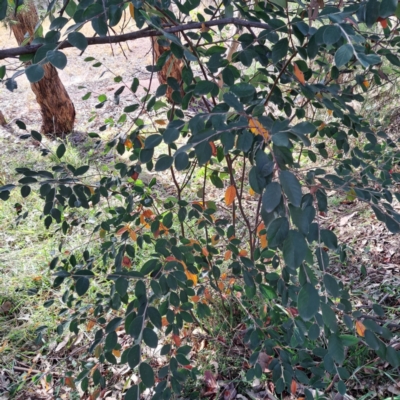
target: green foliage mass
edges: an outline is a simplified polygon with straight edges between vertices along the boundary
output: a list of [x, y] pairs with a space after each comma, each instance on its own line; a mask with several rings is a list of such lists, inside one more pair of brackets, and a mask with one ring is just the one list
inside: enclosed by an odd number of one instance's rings
[[[400, 176], [392, 170], [397, 158], [397, 146], [382, 129], [356, 113], [357, 103], [363, 103], [370, 89], [385, 84], [384, 63], [399, 67], [399, 38], [394, 30], [399, 12], [396, 0], [343, 1], [340, 8], [329, 1], [320, 9], [318, 3], [288, 2], [282, 0], [249, 2], [225, 0], [198, 13], [197, 20], [205, 26], [173, 34], [170, 27], [186, 27], [200, 4], [197, 0], [178, 1], [134, 0], [130, 3], [110, 0], [69, 1], [65, 12], [74, 23], [68, 28], [66, 38], [60, 38], [60, 31], [69, 20], [63, 15], [53, 19], [50, 32], [32, 42], [43, 45], [25, 72], [31, 83], [42, 79], [44, 62], [63, 69], [68, 61], [56, 41], [65, 40], [82, 51], [89, 42], [78, 30], [88, 22], [101, 38], [121, 20], [124, 9], [132, 3], [136, 26], [158, 34], [158, 42], [168, 49], [149, 70], [159, 71], [169, 59], [182, 61], [182, 80], [171, 78], [152, 95], [124, 109], [125, 114], [141, 111], [134, 128], [107, 143], [107, 150], [125, 156], [115, 166], [117, 173], [92, 179], [89, 165], [77, 168], [62, 161], [66, 148], [61, 143], [54, 155], [56, 162], [50, 172], [21, 168], [17, 171], [24, 176], [18, 182], [0, 187], [0, 198], [6, 202], [11, 191], [19, 187], [24, 198], [37, 189], [43, 200], [43, 222], [48, 229], [54, 223], [62, 239], [74, 234], [74, 221], [65, 217], [66, 212], [95, 213], [97, 222], [90, 237], [96, 250], [78, 249], [66, 257], [61, 248], [49, 266], [55, 276], [54, 287], [64, 291], [59, 334], [78, 333], [91, 322], [94, 335], [87, 354], [103, 364], [127, 364], [141, 379], [127, 391], [125, 399], [135, 399], [148, 388], [152, 388], [152, 399], [169, 399], [181, 393], [187, 379], [197, 379], [199, 367], [188, 369], [190, 346], [167, 338], [181, 335], [185, 326], [207, 320], [213, 312], [209, 297], [221, 298], [221, 308], [237, 304], [245, 311], [243, 318], [247, 328], [244, 340], [251, 352], [246, 380], [261, 378], [264, 372], [258, 361], [262, 351], [273, 357], [268, 367], [277, 393], [290, 392], [293, 380], [320, 391], [328, 387], [326, 376], [339, 376], [338, 391], [345, 394], [345, 382], [352, 372], [345, 367], [346, 347], [364, 345], [394, 367], [400, 366], [400, 353], [388, 345], [393, 333], [369, 319], [362, 322], [366, 332], [356, 331], [355, 324], [362, 314], [352, 308], [349, 290], [329, 272], [329, 262], [346, 260], [346, 246], [339, 243], [334, 232], [321, 225], [320, 216], [328, 211], [327, 191], [346, 193], [371, 206], [377, 218], [394, 234], [400, 231], [400, 215], [393, 207], [393, 197], [400, 199], [394, 188]], [[75, 383], [87, 392], [108, 384], [90, 361], [74, 372]], [[177, 195], [158, 202], [156, 178], [146, 184], [136, 178], [145, 170], [169, 174]], [[162, 106], [167, 107], [167, 122], [150, 133], [141, 116]], [[223, 212], [218, 204], [207, 200], [207, 188], [214, 186], [223, 192], [229, 212]], [[204, 185], [199, 198], [194, 198], [189, 179], [201, 169], [204, 175]], [[230, 25], [237, 26], [239, 47], [228, 60]], [[152, 348], [168, 358], [165, 366], [157, 371]], [[191, 101], [203, 103], [204, 111], [190, 117]], [[172, 89], [173, 104], [159, 103], [168, 87]], [[245, 205], [244, 197], [249, 187], [256, 200], [251, 208]], [[101, 282], [102, 291], [95, 284], [96, 300], [87, 295], [94, 282]], [[129, 345], [121, 348], [120, 329], [125, 329]], [[8, 0], [0, 0], [0, 19], [5, 17]], [[135, 92], [140, 82], [137, 78], [125, 88]], [[4, 66], [0, 68], [1, 79], [12, 80]], [[213, 43], [216, 29], [224, 39], [223, 43]], [[29, 136], [41, 142], [41, 134], [33, 130]], [[144, 248], [149, 256], [145, 259], [136, 256]], [[307, 400], [314, 397], [308, 388], [304, 394]]]

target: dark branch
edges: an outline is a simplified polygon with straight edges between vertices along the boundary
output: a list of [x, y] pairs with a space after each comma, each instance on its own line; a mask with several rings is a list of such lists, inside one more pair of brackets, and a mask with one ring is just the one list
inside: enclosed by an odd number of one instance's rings
[[[271, 30], [271, 26], [265, 23], [244, 20], [237, 18], [224, 18], [224, 19], [209, 21], [203, 23], [195, 22], [164, 29], [165, 32], [170, 33], [176, 33], [184, 31], [200, 29], [205, 26], [207, 27], [233, 24], [245, 27], [251, 27]], [[160, 36], [162, 33], [154, 29], [147, 28], [138, 31], [120, 35], [100, 37], [95, 37], [87, 38], [88, 45], [95, 45], [117, 43], [148, 37]], [[43, 45], [39, 44], [37, 45], [29, 45], [27, 46], [0, 50], [0, 60], [7, 58], [34, 53]], [[60, 49], [74, 47], [67, 41], [63, 41], [58, 44]]]

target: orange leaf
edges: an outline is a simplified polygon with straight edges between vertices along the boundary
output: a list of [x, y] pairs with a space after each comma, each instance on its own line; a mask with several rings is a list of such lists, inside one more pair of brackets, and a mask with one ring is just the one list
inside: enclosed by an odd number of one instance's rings
[[131, 17], [134, 18], [134, 7], [132, 3], [129, 3], [129, 9]]
[[264, 228], [265, 230], [265, 226], [264, 222], [262, 222], [258, 225], [257, 230], [257, 235], [260, 236], [261, 236], [260, 233]]
[[122, 265], [125, 267], [131, 267], [131, 261], [129, 257], [125, 256], [124, 256], [122, 260]]
[[71, 377], [65, 377], [64, 382], [65, 380], [65, 384], [69, 387], [74, 390], [76, 389], [74, 381]]
[[138, 240], [137, 239], [137, 235], [135, 231], [133, 230], [129, 230], [129, 234], [131, 239], [134, 241]]
[[365, 336], [365, 332], [366, 328], [362, 322], [357, 320], [355, 324], [358, 335], [363, 337]]
[[329, 110], [328, 108], [327, 112], [329, 116], [332, 116], [333, 112], [333, 110]]
[[244, 257], [247, 256], [248, 253], [247, 250], [243, 250], [245, 249], [241, 250], [239, 253], [239, 257], [240, 256]]
[[292, 380], [291, 385], [291, 392], [293, 395], [296, 394], [297, 390], [297, 384], [295, 380]]
[[305, 85], [305, 80], [303, 72], [300, 69], [296, 63], [293, 64], [294, 70], [294, 74], [299, 81], [302, 85]]
[[388, 25], [387, 19], [378, 19], [383, 29], [385, 29], [389, 26]]
[[135, 181], [138, 179], [139, 175], [139, 173], [135, 171], [131, 176], [131, 178]]
[[162, 119], [158, 119], [154, 121], [156, 122], [156, 123], [160, 125], [166, 125], [166, 121]]
[[252, 133], [256, 135], [261, 135], [264, 139], [265, 143], [266, 142], [269, 140], [270, 136], [269, 132], [259, 121], [259, 120], [253, 117], [250, 117], [249, 120], [249, 126]]
[[363, 85], [365, 88], [369, 88], [370, 86], [370, 82], [366, 80], [363, 81]]
[[255, 195], [255, 191], [251, 188], [249, 189], [249, 193], [252, 197], [253, 196]]
[[202, 250], [202, 254], [206, 257], [210, 256], [209, 255], [209, 253], [206, 247], [203, 247]]
[[186, 268], [185, 272], [187, 279], [192, 281], [194, 286], [197, 285], [198, 279], [197, 275], [196, 275], [192, 273], [188, 270]]
[[214, 143], [215, 142], [210, 141], [209, 144], [212, 150], [212, 156], [216, 156], [217, 154], [217, 149]]
[[231, 278], [229, 281], [229, 285], [233, 285], [235, 282], [235, 278]]
[[200, 298], [200, 297], [196, 295], [197, 296], [193, 296], [192, 295], [191, 300], [195, 303], [199, 302]]
[[166, 317], [162, 317], [162, 325], [163, 327], [169, 325], [168, 321]]
[[133, 146], [132, 141], [130, 139], [126, 139], [124, 143], [125, 147], [128, 147], [126, 148], [131, 149]]
[[121, 353], [121, 351], [119, 350], [114, 349], [113, 348], [112, 353], [115, 357], [120, 357]]
[[320, 131], [326, 127], [326, 123], [324, 122], [322, 122], [318, 128], [318, 131]]
[[126, 226], [122, 228], [117, 231], [117, 235], [121, 235], [125, 232], [128, 231], [129, 227], [127, 226]]
[[89, 320], [89, 321], [86, 328], [89, 333], [95, 325], [95, 322], [93, 320]]
[[174, 342], [177, 347], [180, 347], [181, 343], [181, 340], [179, 336], [174, 334], [172, 334], [172, 338]]
[[205, 298], [208, 300], [211, 300], [212, 298], [211, 294], [208, 288], [207, 287], [204, 291]]
[[227, 278], [227, 273], [223, 273], [220, 278], [222, 280], [226, 280]]
[[222, 291], [223, 291], [225, 286], [224, 285], [222, 282], [219, 282], [218, 285], [219, 290]]
[[216, 245], [219, 241], [219, 235], [215, 235], [211, 237], [211, 241], [212, 245]]
[[266, 235], [261, 235], [260, 238], [260, 243], [262, 248], [264, 248], [268, 246], [268, 244], [267, 235], [265, 234]]
[[231, 205], [234, 201], [236, 196], [236, 189], [234, 185], [230, 185], [226, 190], [225, 195], [225, 202], [227, 206]]
[[228, 250], [225, 252], [224, 259], [226, 261], [230, 259], [232, 255], [232, 251]]

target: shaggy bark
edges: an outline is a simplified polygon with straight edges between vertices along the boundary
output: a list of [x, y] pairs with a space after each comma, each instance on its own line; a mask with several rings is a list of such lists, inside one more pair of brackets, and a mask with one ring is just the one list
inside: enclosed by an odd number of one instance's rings
[[5, 126], [7, 123], [4, 116], [0, 110], [0, 126]]
[[[38, 82], [31, 84], [32, 90], [41, 109], [42, 123], [41, 131], [46, 135], [53, 135], [60, 136], [68, 134], [73, 130], [75, 117], [75, 108], [65, 88], [58, 75], [56, 68], [49, 63], [43, 65], [45, 73], [44, 77]], [[15, 19], [11, 24], [11, 29], [19, 45], [26, 39], [26, 34], [33, 38], [35, 27], [39, 20], [35, 6], [31, 1], [25, 4], [23, 9], [16, 14]]]
[[[176, 79], [180, 85], [181, 84], [182, 78], [182, 74], [183, 64], [182, 60], [178, 59], [171, 53], [161, 70], [157, 74], [160, 85], [163, 84], [167, 84], [167, 78], [171, 77]], [[171, 48], [161, 46], [158, 42], [158, 38], [154, 37], [152, 40], [152, 45], [154, 56], [154, 63], [156, 64], [161, 56], [167, 51]], [[166, 96], [169, 102], [173, 103], [172, 96], [173, 90], [169, 85], [167, 88]], [[181, 88], [181, 95], [183, 95], [183, 91]]]

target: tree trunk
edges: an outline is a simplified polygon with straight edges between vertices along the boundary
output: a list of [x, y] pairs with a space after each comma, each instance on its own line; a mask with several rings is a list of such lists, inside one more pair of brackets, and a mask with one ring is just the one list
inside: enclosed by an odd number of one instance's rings
[[4, 116], [0, 110], [0, 126], [5, 126], [7, 123]]
[[[167, 78], [171, 77], [176, 79], [180, 85], [181, 84], [182, 78], [182, 74], [183, 64], [182, 60], [178, 59], [172, 54], [171, 54], [160, 71], [158, 73], [158, 79], [160, 84], [167, 84]], [[167, 47], [164, 47], [159, 44], [156, 37], [152, 39], [152, 45], [154, 56], [154, 62], [156, 63], [163, 54], [171, 48]], [[172, 96], [173, 90], [169, 85], [167, 88], [166, 96], [169, 102], [173, 103]], [[181, 90], [181, 95], [183, 95], [183, 90]]]
[[[46, 135], [50, 135], [62, 136], [68, 134], [73, 130], [75, 117], [75, 108], [65, 88], [58, 75], [56, 68], [49, 63], [43, 65], [45, 73], [44, 77], [38, 82], [31, 84], [32, 90], [41, 109], [42, 123], [41, 131]], [[17, 19], [10, 26], [19, 45], [25, 40], [27, 33], [30, 37], [29, 42], [32, 40], [35, 27], [39, 20], [35, 5], [31, 2], [27, 2], [14, 18]]]

